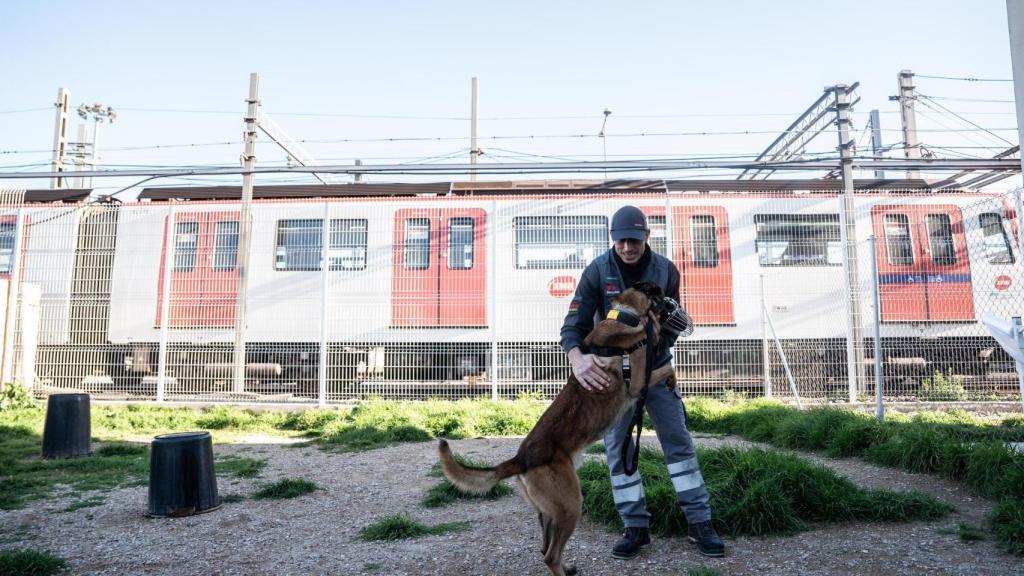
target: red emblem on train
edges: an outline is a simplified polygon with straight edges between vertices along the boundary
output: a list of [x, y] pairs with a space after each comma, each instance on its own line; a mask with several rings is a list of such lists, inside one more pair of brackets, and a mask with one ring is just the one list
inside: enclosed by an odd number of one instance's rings
[[573, 294], [576, 288], [576, 279], [572, 276], [564, 275], [555, 277], [548, 283], [548, 292], [554, 297], [564, 297]]
[[1006, 275], [1001, 275], [996, 278], [994, 283], [996, 290], [1003, 291], [1007, 290], [1012, 284], [1012, 280], [1010, 276]]

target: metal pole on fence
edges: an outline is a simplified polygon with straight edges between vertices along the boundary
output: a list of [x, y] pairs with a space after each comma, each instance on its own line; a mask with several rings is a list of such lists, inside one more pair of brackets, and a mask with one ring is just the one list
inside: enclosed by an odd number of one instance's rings
[[496, 241], [497, 207], [496, 200], [491, 201], [491, 216], [486, 225], [486, 230], [488, 246], [489, 288], [487, 297], [488, 305], [488, 314], [490, 326], [491, 348], [491, 400], [498, 400], [498, 349], [496, 327], [496, 287], [497, 283], [496, 274], [497, 265], [496, 258]]
[[20, 305], [21, 267], [22, 260], [20, 254], [23, 249], [24, 227], [23, 207], [17, 209], [13, 244], [10, 259], [10, 272], [5, 319], [3, 354], [3, 363], [1, 368], [0, 381], [4, 385], [13, 381], [16, 329]]
[[792, 393], [798, 408], [802, 410], [802, 404], [799, 393], [796, 386], [795, 381], [789, 366], [788, 361], [780, 340], [776, 331], [771, 316], [763, 306], [762, 310], [772, 334], [777, 351]]
[[[1013, 330], [1013, 335], [1019, 349], [1024, 351], [1024, 325], [1020, 316], [1015, 316], [1012, 318]], [[1024, 407], [1024, 363], [1017, 361], [1016, 365], [1021, 396], [1022, 407]]]
[[325, 201], [323, 214], [321, 236], [321, 284], [320, 323], [319, 361], [318, 384], [318, 406], [326, 407], [327, 371], [328, 350], [327, 341], [328, 319], [328, 298], [330, 259], [329, 252], [330, 238], [329, 234], [330, 214], [330, 204]]
[[163, 402], [166, 388], [166, 374], [168, 351], [171, 274], [173, 270], [173, 263], [176, 257], [175, 232], [176, 228], [175, 217], [175, 206], [173, 202], [169, 207], [165, 235], [165, 257], [162, 278], [161, 295], [160, 330], [156, 402]]
[[869, 239], [869, 245], [871, 254], [872, 276], [872, 292], [874, 308], [874, 348], [875, 382], [876, 416], [880, 423], [884, 421], [884, 412], [883, 389], [884, 380], [882, 371], [883, 367], [881, 345], [881, 330], [880, 289], [878, 279], [878, 269], [876, 245], [877, 240], [873, 234]]
[[766, 398], [772, 398], [772, 384], [770, 374], [768, 332], [765, 275], [761, 273], [760, 278], [761, 310], [762, 344], [762, 365], [763, 371], [764, 393]]

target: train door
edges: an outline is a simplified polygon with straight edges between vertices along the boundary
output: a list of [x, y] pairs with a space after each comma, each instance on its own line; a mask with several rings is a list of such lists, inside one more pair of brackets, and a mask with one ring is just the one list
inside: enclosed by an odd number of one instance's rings
[[[0, 215], [0, 279], [10, 279], [16, 260], [14, 253], [17, 230], [17, 215]], [[26, 251], [29, 226], [23, 224], [22, 243], [20, 250], [22, 264]], [[25, 216], [25, 222], [27, 223], [29, 217]]]
[[962, 216], [958, 207], [951, 205], [896, 205], [874, 207], [872, 211], [873, 228], [878, 241], [876, 245], [882, 321], [919, 321], [972, 320], [974, 316], [970, 265], [967, 254]]
[[730, 324], [734, 322], [730, 244], [727, 213], [723, 207], [703, 206], [674, 207], [672, 214], [673, 242], [673, 256], [681, 275], [681, 302], [697, 324]]
[[[176, 216], [174, 224], [174, 260], [172, 264], [170, 283], [169, 326], [186, 327], [231, 326], [235, 321], [239, 212], [224, 211], [183, 213]], [[155, 325], [160, 326], [163, 297], [164, 262], [168, 252], [166, 244], [162, 249]]]
[[391, 325], [395, 327], [444, 327], [457, 326], [486, 327], [486, 280], [485, 235], [486, 216], [483, 209], [416, 209], [397, 210], [394, 222]]

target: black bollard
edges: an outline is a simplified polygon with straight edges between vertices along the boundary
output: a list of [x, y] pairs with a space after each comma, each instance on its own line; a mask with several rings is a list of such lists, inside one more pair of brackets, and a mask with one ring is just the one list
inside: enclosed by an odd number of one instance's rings
[[188, 516], [213, 510], [221, 506], [217, 488], [213, 460], [212, 439], [208, 431], [167, 434], [156, 436], [151, 445], [150, 479], [148, 503], [150, 516]]
[[72, 458], [89, 455], [90, 451], [91, 422], [90, 417], [90, 398], [88, 394], [80, 393], [71, 393], [67, 394], [54, 394], [49, 396], [47, 404], [42, 445], [42, 457], [47, 459], [56, 458]]

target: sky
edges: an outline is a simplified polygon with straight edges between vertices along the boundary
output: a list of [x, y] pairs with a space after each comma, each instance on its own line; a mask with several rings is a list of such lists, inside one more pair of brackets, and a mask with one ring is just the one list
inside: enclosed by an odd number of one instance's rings
[[[610, 2], [314, 1], [299, 2], [213, 1], [49, 1], [5, 0], [0, 9], [0, 176], [0, 187], [47, 188], [48, 180], [10, 179], [11, 173], [48, 171], [54, 131], [54, 103], [59, 86], [69, 89], [71, 106], [97, 102], [117, 109], [116, 122], [100, 126], [98, 148], [103, 169], [238, 165], [250, 72], [260, 74], [262, 109], [323, 164], [467, 163], [469, 150], [471, 77], [478, 77], [481, 163], [755, 157], [831, 85], [859, 83], [853, 121], [859, 152], [871, 150], [866, 125], [870, 109], [880, 110], [883, 145], [899, 145], [900, 121], [895, 95], [899, 70], [913, 70], [919, 94], [931, 97], [918, 105], [919, 139], [938, 157], [990, 157], [1017, 142], [1005, 0], [950, 1], [716, 0]], [[129, 200], [138, 192], [130, 178], [94, 178], [93, 187]], [[286, 153], [261, 134], [257, 151], [258, 166], [283, 165]], [[238, 176], [154, 179], [147, 187], [239, 182]], [[837, 135], [829, 130], [807, 147], [811, 154], [835, 153]], [[289, 174], [260, 176], [256, 184], [313, 182], [310, 176]], [[735, 177], [736, 172], [690, 171], [655, 175], [668, 178]], [[375, 176], [368, 181], [417, 181], [446, 179], [433, 176]], [[73, 112], [68, 139], [75, 140], [80, 119]], [[603, 140], [599, 137], [605, 110], [610, 110]], [[996, 185], [1003, 189], [1021, 183], [1016, 177]], [[779, 174], [791, 177], [821, 176], [813, 173]], [[936, 77], [985, 79], [990, 81], [949, 80]]]

